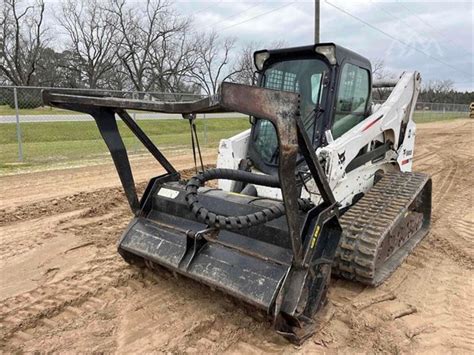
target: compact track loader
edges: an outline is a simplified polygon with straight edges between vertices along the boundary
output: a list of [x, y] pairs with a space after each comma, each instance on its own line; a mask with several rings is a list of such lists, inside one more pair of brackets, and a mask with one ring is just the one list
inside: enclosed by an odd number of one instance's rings
[[[420, 75], [416, 72], [402, 74], [397, 83], [372, 83], [370, 61], [332, 42], [304, 47], [257, 51], [254, 55], [258, 85], [249, 86], [223, 82], [217, 95], [193, 102], [166, 103], [154, 101], [120, 99], [83, 92], [46, 90], [43, 94], [44, 104], [87, 113], [93, 116], [110, 151], [134, 216], [119, 242], [118, 251], [129, 263], [142, 263], [152, 268], [159, 265], [225, 292], [265, 312], [272, 319], [277, 332], [298, 344], [315, 332], [319, 312], [324, 307], [331, 274], [373, 286], [380, 284], [396, 269], [428, 231], [431, 211], [431, 180], [427, 175], [411, 172], [416, 127], [412, 117], [420, 85]], [[128, 109], [182, 114], [191, 124], [193, 141], [199, 149], [194, 122], [197, 113], [239, 112], [250, 116], [251, 129], [220, 142], [217, 168], [200, 171], [186, 182], [125, 110]], [[138, 199], [126, 150], [117, 127], [117, 114], [164, 168], [166, 173], [151, 179], [142, 197]], [[390, 96], [382, 105], [371, 104], [371, 89], [378, 86], [394, 86]], [[218, 188], [205, 187], [206, 182], [218, 179]]]

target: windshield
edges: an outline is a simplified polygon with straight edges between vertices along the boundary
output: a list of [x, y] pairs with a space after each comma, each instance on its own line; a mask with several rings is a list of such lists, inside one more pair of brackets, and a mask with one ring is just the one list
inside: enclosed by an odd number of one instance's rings
[[[316, 104], [320, 103], [322, 94], [321, 90], [324, 72], [328, 68], [322, 60], [314, 59], [303, 59], [287, 60], [269, 65], [262, 75], [260, 86], [271, 89], [294, 92], [299, 93], [301, 98], [300, 108], [301, 110], [301, 116], [306, 131], [311, 141], [314, 139], [315, 113]], [[255, 148], [266, 164], [278, 164], [278, 142], [275, 130], [271, 122], [267, 120], [257, 118], [254, 129], [253, 140]]]

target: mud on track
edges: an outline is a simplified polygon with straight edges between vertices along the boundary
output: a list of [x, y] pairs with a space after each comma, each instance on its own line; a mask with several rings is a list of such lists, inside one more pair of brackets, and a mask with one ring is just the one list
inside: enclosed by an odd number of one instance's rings
[[[125, 264], [116, 253], [115, 242], [131, 217], [111, 165], [27, 174], [0, 178], [0, 349], [6, 352], [18, 351], [99, 352], [246, 353], [277, 352], [293, 353], [332, 352], [463, 352], [474, 352], [474, 334], [472, 292], [474, 213], [472, 208], [474, 155], [473, 146], [474, 121], [458, 120], [451, 122], [418, 125], [415, 170], [432, 174], [434, 186], [433, 201], [433, 225], [430, 233], [403, 265], [386, 283], [377, 289], [367, 288], [342, 280], [332, 280], [327, 320], [323, 329], [301, 347], [295, 347], [273, 333], [269, 324], [255, 319], [241, 306], [221, 294], [189, 280], [162, 272], [157, 275], [147, 271], [134, 269]], [[138, 170], [138, 186], [143, 189], [145, 178], [160, 172], [147, 159], [132, 162]], [[192, 166], [191, 157], [173, 160], [179, 169]], [[207, 162], [214, 160], [215, 155], [207, 155]]]

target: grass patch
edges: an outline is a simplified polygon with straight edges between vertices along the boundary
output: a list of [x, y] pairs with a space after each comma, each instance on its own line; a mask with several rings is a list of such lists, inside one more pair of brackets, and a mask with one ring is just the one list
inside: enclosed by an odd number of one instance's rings
[[[108, 151], [99, 133], [94, 121], [72, 121], [68, 122], [43, 122], [21, 123], [24, 163], [20, 166], [29, 167], [56, 163], [80, 161], [105, 157]], [[184, 120], [170, 119], [172, 120], [137, 120], [138, 123], [158, 147], [166, 152], [180, 151], [191, 147], [188, 121]], [[196, 120], [200, 142], [203, 148], [216, 148], [220, 139], [230, 137], [250, 127], [247, 118], [214, 118], [203, 120]], [[0, 171], [8, 171], [19, 167], [15, 164], [18, 160], [18, 147], [15, 123], [0, 124]], [[463, 113], [415, 112], [414, 117], [416, 123], [422, 123], [463, 118]], [[119, 121], [118, 125], [125, 144], [130, 153], [141, 153], [145, 150], [139, 141], [128, 129], [123, 122]]]
[[444, 112], [430, 111], [415, 111], [413, 118], [416, 123], [424, 123], [455, 119], [462, 118], [468, 118], [469, 113], [457, 112], [448, 112], [442, 113]]
[[[108, 151], [94, 121], [83, 122], [75, 121], [71, 122], [39, 122], [21, 124], [24, 161], [29, 166], [55, 162], [74, 161], [96, 158], [105, 155]], [[138, 120], [137, 122], [140, 126], [160, 149], [167, 151], [186, 149], [191, 147], [188, 121], [182, 120]], [[216, 147], [220, 139], [229, 137], [249, 128], [248, 118], [230, 118], [218, 119], [196, 120], [201, 147]], [[16, 135], [16, 125], [12, 124], [0, 124], [0, 169], [10, 169], [11, 164], [18, 160], [18, 145]], [[145, 149], [123, 122], [119, 121], [118, 126], [125, 144], [131, 154], [145, 151]]]
[[[68, 115], [75, 114], [68, 110], [60, 109], [47, 106], [43, 106], [38, 108], [28, 109], [19, 109], [19, 115], [57, 115], [59, 114], [64, 115], [64, 114]], [[10, 106], [6, 105], [0, 105], [0, 116], [12, 116], [16, 115], [15, 108], [11, 108]]]
[[[451, 112], [431, 111], [414, 111], [414, 120], [421, 123], [424, 122], [430, 122], [458, 118], [468, 117], [470, 113], [466, 112]], [[23, 115], [69, 115], [74, 116], [79, 114], [83, 115], [83, 113], [47, 106], [41, 106], [41, 107], [30, 109], [19, 109], [20, 116]], [[12, 116], [16, 115], [15, 109], [10, 107], [7, 105], [0, 105], [0, 116]], [[146, 112], [142, 111], [127, 110], [131, 113], [136, 112], [142, 114]]]
[[[35, 116], [42, 115], [48, 116], [61, 115], [65, 115], [73, 117], [79, 115], [87, 115], [87, 114], [80, 112], [53, 107], [47, 106], [42, 106], [35, 108], [25, 108], [19, 109], [20, 121], [22, 116], [29, 115]], [[16, 112], [15, 108], [12, 108], [8, 105], [0, 105], [0, 116], [15, 116]], [[133, 113], [146, 114], [148, 111], [132, 110], [127, 110], [128, 113]]]

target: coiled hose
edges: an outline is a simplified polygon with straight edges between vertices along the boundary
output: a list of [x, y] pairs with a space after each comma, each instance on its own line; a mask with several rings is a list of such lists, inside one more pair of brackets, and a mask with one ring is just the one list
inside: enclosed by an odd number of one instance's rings
[[[262, 224], [282, 216], [286, 212], [283, 203], [277, 203], [270, 207], [265, 208], [258, 212], [239, 216], [228, 216], [220, 215], [210, 211], [199, 202], [198, 197], [198, 189], [204, 185], [206, 181], [217, 179], [224, 179], [272, 187], [280, 187], [279, 179], [273, 176], [257, 174], [241, 170], [221, 169], [209, 169], [194, 176], [190, 179], [186, 185], [186, 194], [185, 199], [190, 209], [194, 214], [198, 220], [212, 227], [230, 230], [245, 228]], [[314, 206], [310, 200], [298, 198], [298, 204], [300, 209], [306, 211]]]

